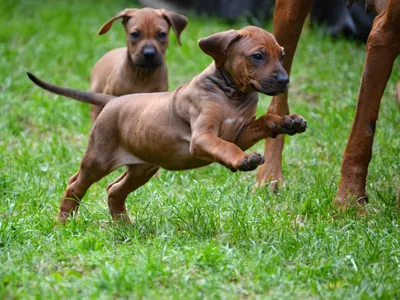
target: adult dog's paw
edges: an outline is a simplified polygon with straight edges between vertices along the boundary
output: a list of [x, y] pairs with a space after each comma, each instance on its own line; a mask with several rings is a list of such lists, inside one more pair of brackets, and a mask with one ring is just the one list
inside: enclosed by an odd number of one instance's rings
[[297, 114], [293, 114], [291, 115], [282, 117], [282, 122], [280, 128], [280, 133], [288, 134], [289, 135], [293, 135], [299, 133], [305, 132], [307, 128], [307, 122], [304, 118]]
[[264, 163], [264, 156], [258, 153], [254, 152], [253, 153], [247, 154], [242, 158], [238, 160], [238, 161], [235, 165], [235, 169], [242, 171], [251, 171], [255, 169], [260, 165]]

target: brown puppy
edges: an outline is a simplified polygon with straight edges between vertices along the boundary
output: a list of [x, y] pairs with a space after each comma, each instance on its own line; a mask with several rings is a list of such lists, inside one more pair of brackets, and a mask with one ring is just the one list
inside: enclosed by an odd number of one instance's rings
[[246, 154], [244, 151], [265, 137], [274, 137], [283, 133], [292, 134], [304, 132], [306, 128], [306, 121], [298, 115], [280, 117], [272, 114], [267, 114], [256, 120], [256, 110], [259, 92], [269, 95], [275, 95], [286, 91], [289, 79], [282, 65], [283, 51], [273, 36], [261, 28], [250, 26], [237, 31], [233, 30], [214, 34], [199, 41], [200, 48], [215, 60], [212, 64], [190, 82], [171, 92], [129, 95], [116, 98], [108, 95], [72, 90], [47, 84], [28, 74], [32, 81], [47, 90], [85, 102], [105, 106], [95, 123], [91, 132], [89, 143], [78, 172], [69, 179], [66, 191], [62, 199], [59, 221], [64, 223], [71, 212], [77, 211], [80, 201], [90, 186], [115, 169], [123, 165], [127, 167], [125, 173], [108, 186], [108, 201], [110, 212], [113, 218], [121, 217], [128, 220], [125, 207], [125, 200], [128, 194], [147, 182], [160, 167], [170, 170], [182, 170], [202, 167], [214, 162], [220, 163], [233, 171], [251, 171], [263, 162], [263, 156], [257, 153]]
[[[168, 76], [167, 67], [164, 58], [166, 50], [168, 46], [168, 33], [171, 26], [177, 38], [178, 44], [181, 45], [180, 38], [181, 33], [187, 25], [187, 18], [183, 15], [162, 9], [157, 10], [149, 8], [142, 9], [126, 9], [120, 12], [102, 26], [98, 33], [100, 35], [106, 33], [111, 27], [114, 21], [121, 18], [126, 34], [127, 47], [112, 50], [105, 54], [95, 65], [92, 70], [91, 77], [91, 91], [95, 92], [108, 94], [116, 96], [121, 96], [126, 94], [139, 93], [160, 92], [168, 90]], [[93, 122], [101, 111], [101, 107], [92, 105], [91, 110], [91, 117]]]
[[[344, 209], [359, 203], [361, 213], [365, 213], [364, 207], [367, 199], [366, 184], [369, 163], [372, 156], [372, 148], [376, 124], [382, 95], [391, 73], [394, 61], [400, 52], [400, 0], [365, 0], [367, 11], [375, 10], [378, 14], [374, 21], [368, 40], [366, 49], [367, 53], [359, 93], [356, 112], [350, 136], [343, 156], [340, 185], [334, 203], [339, 208]], [[284, 47], [287, 54], [284, 64], [285, 70], [290, 74], [291, 66], [302, 28], [306, 18], [312, 7], [313, 0], [276, 0], [274, 16], [274, 34], [280, 44]], [[274, 139], [267, 139], [265, 146], [265, 164], [260, 167], [257, 177], [258, 185], [264, 185], [270, 181], [272, 190], [277, 188], [277, 182], [283, 179], [283, 175], [281, 166], [284, 135]], [[268, 112], [279, 115], [285, 115], [289, 113], [288, 94], [284, 93], [273, 98]], [[350, 5], [354, 0], [348, 0]]]

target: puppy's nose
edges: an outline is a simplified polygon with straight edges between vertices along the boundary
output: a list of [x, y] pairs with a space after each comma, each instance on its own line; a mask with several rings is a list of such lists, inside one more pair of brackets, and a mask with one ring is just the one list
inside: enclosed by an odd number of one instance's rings
[[144, 46], [143, 52], [143, 56], [146, 58], [152, 58], [156, 55], [156, 51], [155, 47], [151, 46], [146, 46], [145, 48]]
[[285, 85], [289, 83], [289, 79], [288, 75], [284, 74], [278, 74], [276, 78], [276, 79], [279, 84]]

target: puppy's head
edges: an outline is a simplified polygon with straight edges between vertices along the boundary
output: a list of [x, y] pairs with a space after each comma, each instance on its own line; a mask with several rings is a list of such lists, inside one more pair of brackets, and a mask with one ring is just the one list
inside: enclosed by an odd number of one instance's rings
[[169, 29], [172, 28], [177, 38], [178, 44], [181, 45], [180, 38], [181, 33], [187, 25], [187, 18], [183, 15], [170, 11], [162, 9], [157, 10], [149, 8], [141, 9], [126, 9], [120, 12], [102, 26], [98, 33], [100, 35], [106, 33], [111, 27], [114, 21], [121, 18], [123, 19], [122, 23], [125, 29], [128, 51], [133, 63], [139, 67], [148, 68], [153, 68], [163, 63], [166, 50], [168, 46], [168, 37]]
[[284, 50], [277, 42], [273, 35], [260, 28], [252, 26], [249, 26], [237, 31], [233, 30], [217, 33], [205, 38], [199, 40], [199, 45], [202, 50], [214, 59], [216, 68], [223, 68], [229, 75], [237, 87], [242, 92], [249, 92], [256, 91], [264, 94], [273, 96], [285, 92], [288, 86], [289, 78], [283, 67]]

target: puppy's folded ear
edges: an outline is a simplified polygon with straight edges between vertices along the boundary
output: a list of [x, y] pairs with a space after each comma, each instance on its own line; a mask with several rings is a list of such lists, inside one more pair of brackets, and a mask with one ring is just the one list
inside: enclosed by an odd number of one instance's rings
[[111, 19], [104, 24], [102, 26], [98, 32], [98, 35], [101, 35], [107, 32], [111, 28], [114, 21], [120, 18], [124, 18], [123, 23], [126, 23], [128, 19], [134, 15], [138, 9], [124, 9], [118, 13]]
[[188, 22], [188, 21], [187, 17], [181, 14], [170, 11], [164, 9], [160, 9], [162, 15], [166, 20], [168, 23], [172, 28], [177, 38], [177, 42], [181, 47], [180, 35], [181, 33], [185, 28]]
[[203, 38], [198, 41], [199, 46], [205, 53], [213, 58], [215, 62], [216, 67], [218, 68], [222, 67], [225, 61], [226, 53], [227, 50], [230, 45], [241, 37], [236, 30], [230, 30], [213, 34], [207, 37]]

